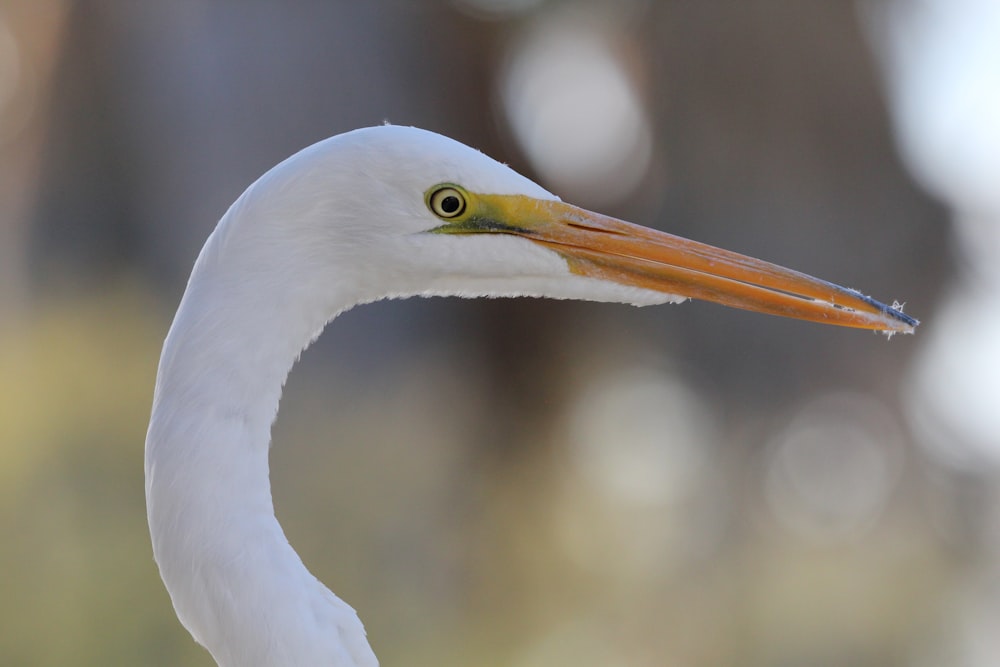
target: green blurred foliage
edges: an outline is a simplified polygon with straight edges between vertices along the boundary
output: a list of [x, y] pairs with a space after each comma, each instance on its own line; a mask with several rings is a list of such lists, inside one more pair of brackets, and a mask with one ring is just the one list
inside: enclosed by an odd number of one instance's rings
[[39, 302], [25, 317], [4, 322], [0, 331], [0, 532], [4, 537], [0, 556], [0, 665], [142, 665], [212, 664], [193, 642], [177, 642], [178, 624], [156, 573], [145, 525], [142, 449], [159, 348], [165, 326], [162, 314], [148, 307], [152, 299], [135, 286], [119, 286], [98, 294]]

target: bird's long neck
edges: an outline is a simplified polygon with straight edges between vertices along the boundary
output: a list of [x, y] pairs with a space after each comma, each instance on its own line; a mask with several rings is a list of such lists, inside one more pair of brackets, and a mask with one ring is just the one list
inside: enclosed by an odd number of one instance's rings
[[[355, 612], [314, 579], [288, 543], [274, 515], [269, 482], [268, 454], [271, 428], [286, 377], [298, 355], [333, 314], [356, 303], [358, 295], [328, 293], [327, 301], [306, 309], [286, 276], [268, 275], [267, 266], [232, 267], [241, 253], [227, 251], [218, 230], [202, 252], [166, 341], [160, 363], [146, 448], [147, 509], [155, 558], [181, 621], [222, 665], [316, 664], [346, 666], [377, 664]], [[236, 275], [250, 277], [237, 283], [227, 278]], [[283, 280], [290, 285], [288, 290], [274, 289]]]

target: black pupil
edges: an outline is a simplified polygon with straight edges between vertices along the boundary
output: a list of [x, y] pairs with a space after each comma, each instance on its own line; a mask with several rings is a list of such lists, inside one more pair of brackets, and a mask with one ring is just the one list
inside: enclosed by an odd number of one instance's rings
[[448, 195], [441, 200], [440, 205], [442, 211], [447, 214], [455, 213], [459, 209], [461, 204], [459, 198], [454, 195]]

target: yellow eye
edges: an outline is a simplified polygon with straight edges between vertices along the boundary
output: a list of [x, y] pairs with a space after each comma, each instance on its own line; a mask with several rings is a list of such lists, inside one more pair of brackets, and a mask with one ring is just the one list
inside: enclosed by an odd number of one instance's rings
[[466, 208], [466, 198], [464, 194], [454, 187], [448, 186], [443, 186], [432, 193], [428, 199], [429, 206], [433, 213], [441, 218], [446, 219], [454, 218], [462, 214]]

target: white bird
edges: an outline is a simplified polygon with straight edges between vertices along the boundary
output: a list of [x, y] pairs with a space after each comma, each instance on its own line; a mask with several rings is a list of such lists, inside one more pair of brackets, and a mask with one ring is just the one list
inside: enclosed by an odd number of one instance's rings
[[200, 253], [162, 351], [145, 449], [147, 511], [154, 556], [180, 621], [223, 667], [287, 666], [370, 667], [378, 664], [356, 612], [311, 575], [287, 540], [273, 512], [268, 463], [270, 432], [284, 381], [297, 357], [334, 316], [356, 305], [381, 299], [433, 295], [554, 297], [646, 305], [700, 298], [756, 311], [889, 332], [912, 332], [917, 320], [860, 294], [768, 263], [576, 208], [480, 152], [437, 134], [413, 128], [383, 125], [335, 136], [303, 150], [262, 175], [226, 212]]

